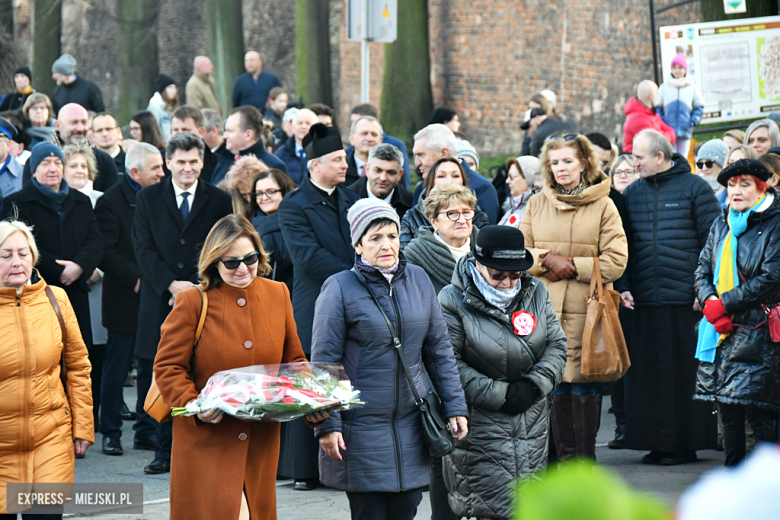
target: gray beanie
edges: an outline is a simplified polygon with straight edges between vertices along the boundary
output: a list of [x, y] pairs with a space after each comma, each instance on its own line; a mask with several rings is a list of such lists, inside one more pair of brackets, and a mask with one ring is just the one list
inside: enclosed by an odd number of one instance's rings
[[472, 157], [476, 164], [476, 168], [479, 169], [480, 156], [474, 146], [470, 144], [470, 142], [466, 140], [461, 140], [457, 142], [457, 156], [459, 160], [465, 157]]
[[721, 139], [713, 139], [704, 143], [699, 150], [697, 155], [696, 160], [711, 160], [715, 162], [723, 168], [725, 164], [726, 157], [730, 151], [728, 147]]
[[362, 237], [373, 221], [380, 219], [389, 219], [396, 223], [400, 233], [400, 220], [398, 215], [394, 208], [384, 200], [373, 198], [365, 198], [357, 201], [348, 211], [347, 218], [350, 226], [352, 245], [356, 245]]
[[75, 74], [77, 64], [75, 59], [72, 55], [68, 54], [64, 54], [54, 62], [52, 66], [52, 73], [59, 73], [68, 76]]

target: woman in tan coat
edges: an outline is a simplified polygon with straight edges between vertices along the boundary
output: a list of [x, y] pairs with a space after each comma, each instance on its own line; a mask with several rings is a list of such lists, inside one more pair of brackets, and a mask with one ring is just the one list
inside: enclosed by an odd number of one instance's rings
[[551, 426], [559, 459], [564, 459], [575, 455], [595, 458], [595, 442], [598, 428], [601, 395], [599, 385], [588, 381], [580, 371], [581, 348], [589, 289], [594, 263], [594, 257], [598, 257], [605, 286], [610, 288], [626, 268], [628, 257], [627, 241], [618, 211], [609, 197], [610, 179], [600, 170], [599, 161], [589, 140], [580, 134], [549, 137], [540, 158], [544, 180], [544, 190], [531, 198], [521, 223], [528, 250], [533, 254], [535, 262], [529, 272], [547, 285], [554, 308], [568, 339], [568, 358], [563, 381], [553, 392]]
[[[268, 271], [267, 257], [259, 237], [249, 221], [243, 216], [229, 215], [217, 222], [206, 239], [199, 261], [201, 287], [208, 296], [207, 314], [201, 338], [193, 355], [194, 338], [203, 302], [196, 286], [177, 294], [176, 304], [161, 328], [161, 339], [154, 367], [155, 377], [164, 401], [174, 407], [182, 407], [197, 397], [211, 375], [219, 371], [261, 364], [276, 364], [306, 361], [297, 334], [289, 292], [285, 284], [258, 277]], [[276, 498], [275, 483], [279, 452], [279, 423], [271, 422], [242, 421], [216, 410], [211, 410], [194, 417], [174, 417], [173, 424], [171, 483], [171, 520], [219, 519], [234, 520], [245, 516], [247, 507], [252, 519], [276, 519]]]
[[90, 369], [87, 349], [83, 341], [73, 309], [63, 289], [50, 287], [64, 320], [67, 333], [67, 348], [64, 354], [66, 368], [67, 396], [60, 378], [60, 361], [63, 357], [63, 338], [59, 320], [47, 293], [47, 284], [33, 267], [38, 260], [38, 251], [30, 228], [22, 222], [0, 221], [0, 514], [6, 514], [6, 483], [73, 483], [74, 477], [75, 453], [83, 455], [94, 440]]

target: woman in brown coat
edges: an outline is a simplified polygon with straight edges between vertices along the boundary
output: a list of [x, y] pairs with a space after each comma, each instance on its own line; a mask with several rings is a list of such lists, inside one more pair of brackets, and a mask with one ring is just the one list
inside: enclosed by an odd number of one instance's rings
[[4, 221], [0, 225], [0, 514], [6, 514], [6, 483], [73, 483], [74, 477], [75, 453], [84, 454], [94, 440], [90, 368], [87, 349], [83, 341], [73, 309], [63, 289], [51, 287], [65, 322], [67, 334], [67, 348], [64, 354], [68, 388], [67, 396], [60, 380], [60, 361], [63, 356], [63, 341], [60, 323], [46, 292], [47, 284], [33, 267], [38, 259], [38, 251], [30, 228], [25, 223]]
[[[182, 407], [197, 397], [211, 375], [219, 371], [261, 364], [276, 364], [306, 361], [297, 334], [289, 292], [285, 284], [258, 277], [268, 270], [267, 257], [259, 237], [249, 221], [243, 216], [229, 215], [217, 222], [206, 239], [199, 261], [201, 287], [208, 295], [207, 315], [201, 338], [193, 355], [194, 337], [202, 306], [200, 294], [196, 286], [177, 294], [176, 304], [163, 325], [154, 370], [157, 383], [164, 401], [174, 407]], [[194, 417], [174, 417], [173, 424], [171, 483], [171, 520], [218, 519], [235, 520], [248, 509], [252, 519], [276, 519], [275, 483], [279, 452], [279, 423], [246, 421], [223, 415], [221, 411], [212, 410]]]
[[580, 134], [549, 137], [540, 158], [544, 180], [544, 190], [530, 199], [520, 227], [525, 237], [527, 249], [534, 255], [535, 264], [528, 272], [538, 277], [547, 285], [554, 308], [568, 339], [568, 358], [563, 381], [553, 392], [551, 426], [558, 455], [561, 459], [576, 455], [595, 458], [595, 444], [598, 427], [601, 395], [598, 384], [589, 382], [582, 374], [580, 368], [582, 341], [590, 282], [594, 265], [594, 258], [598, 257], [605, 287], [611, 288], [613, 282], [621, 276], [626, 267], [628, 258], [627, 240], [618, 211], [609, 196], [610, 180], [600, 169], [598, 159], [589, 140]]

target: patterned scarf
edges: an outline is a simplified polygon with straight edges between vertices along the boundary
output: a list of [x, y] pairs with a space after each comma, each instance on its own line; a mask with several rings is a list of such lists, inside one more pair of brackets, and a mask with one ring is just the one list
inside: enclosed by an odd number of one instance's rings
[[484, 278], [477, 268], [473, 259], [466, 259], [468, 271], [481, 295], [485, 298], [486, 302], [506, 313], [510, 306], [521, 290], [521, 283], [519, 279], [514, 288], [506, 290], [499, 290], [490, 285]]
[[383, 268], [372, 265], [361, 256], [360, 259], [362, 265], [372, 268], [380, 272], [388, 282], [388, 283], [392, 283], [393, 278], [399, 266], [398, 260], [392, 267], [388, 268]]
[[[764, 202], [772, 203], [772, 197], [761, 197], [753, 207], [746, 211], [739, 212], [730, 207], [727, 221], [729, 232], [724, 241], [717, 261], [713, 280], [719, 296], [737, 287], [740, 283], [737, 264], [738, 237], [746, 231], [750, 214], [764, 209]], [[695, 358], [710, 363], [714, 362], [716, 350], [729, 334], [719, 334], [705, 316], [700, 322], [698, 336], [697, 348]]]
[[556, 183], [555, 190], [558, 195], [571, 196], [577, 196], [581, 194], [589, 186], [583, 180], [579, 185], [573, 188], [569, 189], [564, 188]]

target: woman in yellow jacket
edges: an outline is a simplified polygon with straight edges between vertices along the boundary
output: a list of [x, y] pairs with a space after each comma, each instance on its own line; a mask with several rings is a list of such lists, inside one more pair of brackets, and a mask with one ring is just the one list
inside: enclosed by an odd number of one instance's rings
[[[67, 395], [63, 387], [60, 376], [60, 361], [63, 356], [63, 339], [59, 319], [47, 294], [47, 285], [33, 267], [38, 259], [38, 252], [31, 229], [22, 222], [2, 221], [0, 225], [0, 514], [6, 513], [6, 483], [73, 483], [75, 456], [83, 455], [94, 440], [94, 431], [90, 374], [91, 368], [86, 347], [82, 339], [73, 309], [63, 289], [50, 287], [60, 309], [67, 331], [67, 347], [64, 353], [67, 378]], [[59, 519], [62, 515], [47, 515], [46, 518]]]
[[625, 232], [616, 206], [609, 197], [611, 180], [601, 171], [599, 161], [588, 138], [577, 134], [548, 137], [540, 159], [544, 184], [543, 191], [530, 199], [521, 223], [527, 249], [533, 254], [535, 262], [529, 272], [543, 281], [547, 286], [554, 308], [568, 339], [568, 358], [563, 381], [553, 392], [551, 427], [558, 455], [561, 460], [575, 455], [595, 458], [595, 444], [599, 421], [601, 395], [599, 385], [588, 381], [582, 374], [580, 367], [582, 341], [590, 283], [594, 265], [594, 258], [598, 257], [605, 287], [611, 288], [611, 284], [621, 276], [627, 265], [628, 249]]

